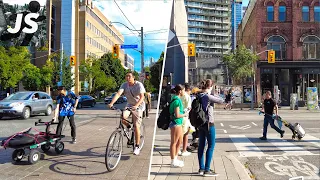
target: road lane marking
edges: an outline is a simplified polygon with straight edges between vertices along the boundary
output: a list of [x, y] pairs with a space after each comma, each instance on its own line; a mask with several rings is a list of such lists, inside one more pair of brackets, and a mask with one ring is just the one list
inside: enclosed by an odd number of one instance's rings
[[258, 126], [258, 125], [253, 122], [252, 123], [253, 125]]
[[308, 134], [306, 134], [302, 139], [303, 142], [308, 142], [313, 144], [319, 147], [320, 147], [320, 139], [315, 137]]
[[226, 129], [225, 131], [224, 129], [224, 133], [227, 133]]
[[223, 123], [220, 123], [221, 126], [224, 127]]
[[285, 140], [280, 138], [279, 135], [275, 134], [270, 134], [268, 135], [268, 139], [267, 141], [275, 146], [279, 149], [283, 151], [284, 151], [284, 153], [283, 155], [316, 155], [306, 150], [305, 149]]
[[245, 130], [251, 128], [251, 126], [250, 125], [240, 126], [242, 127], [237, 126], [229, 125], [231, 129], [232, 128], [236, 129]]
[[240, 155], [240, 157], [252, 157], [263, 156], [267, 156], [253, 143], [244, 135], [229, 135], [230, 139], [234, 142], [233, 143], [237, 149]]
[[106, 126], [104, 127], [103, 127], [97, 130], [99, 130], [99, 131], [105, 128], [106, 127], [108, 127]]

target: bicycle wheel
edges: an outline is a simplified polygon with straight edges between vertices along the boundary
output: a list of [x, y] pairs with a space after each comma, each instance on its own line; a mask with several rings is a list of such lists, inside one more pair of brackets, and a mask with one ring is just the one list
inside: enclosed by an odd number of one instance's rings
[[142, 149], [144, 145], [146, 133], [144, 124], [142, 121], [140, 128], [140, 149]]
[[123, 138], [122, 134], [120, 130], [115, 130], [111, 135], [108, 141], [107, 148], [106, 146], [105, 161], [106, 167], [110, 172], [114, 170], [117, 166], [121, 158], [121, 156], [123, 148]]

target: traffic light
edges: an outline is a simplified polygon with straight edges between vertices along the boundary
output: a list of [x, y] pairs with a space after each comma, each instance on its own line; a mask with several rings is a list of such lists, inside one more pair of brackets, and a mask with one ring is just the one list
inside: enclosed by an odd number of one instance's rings
[[275, 51], [273, 50], [269, 50], [268, 53], [268, 63], [275, 63]]
[[113, 48], [113, 58], [119, 58], [119, 45], [114, 45]]
[[188, 45], [188, 56], [190, 57], [191, 56], [195, 56], [195, 44], [191, 43], [190, 43]]
[[150, 78], [149, 72], [145, 72], [145, 76], [148, 81]]
[[76, 56], [70, 56], [70, 66], [76, 66]]

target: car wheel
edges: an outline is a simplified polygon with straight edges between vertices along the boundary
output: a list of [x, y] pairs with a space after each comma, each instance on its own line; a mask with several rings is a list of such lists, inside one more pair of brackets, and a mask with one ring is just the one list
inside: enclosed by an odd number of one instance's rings
[[79, 110], [80, 109], [82, 108], [82, 104], [80, 102], [78, 105]]
[[29, 107], [25, 107], [23, 110], [22, 114], [22, 118], [24, 119], [28, 119], [31, 115], [31, 111]]
[[51, 115], [52, 111], [52, 109], [51, 105], [49, 105], [46, 110], [45, 115], [47, 116]]

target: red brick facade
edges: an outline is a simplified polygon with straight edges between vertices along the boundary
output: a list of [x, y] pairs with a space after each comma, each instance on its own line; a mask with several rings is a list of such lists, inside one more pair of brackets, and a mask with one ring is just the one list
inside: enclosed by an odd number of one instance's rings
[[[304, 60], [303, 53], [303, 44], [301, 40], [305, 37], [309, 35], [320, 37], [320, 22], [315, 22], [314, 13], [314, 6], [319, 5], [319, 0], [257, 0], [252, 10], [251, 14], [247, 19], [246, 24], [243, 20], [238, 29], [237, 35], [238, 45], [244, 44], [248, 48], [253, 47], [254, 52], [259, 53], [267, 50], [267, 42], [268, 38], [274, 35], [279, 35], [285, 39], [286, 54], [286, 58], [273, 64], [266, 63], [267, 57], [267, 53], [260, 53], [259, 58], [260, 62], [257, 63], [256, 75], [257, 93], [258, 102], [261, 98], [261, 86], [260, 88], [261, 75], [260, 71], [262, 67], [275, 68], [287, 68], [294, 63], [298, 66], [303, 63], [304, 66], [310, 66], [310, 68], [320, 68], [320, 66], [316, 67], [309, 60]], [[286, 22], [279, 22], [279, 5], [286, 5]], [[267, 5], [274, 5], [274, 22], [268, 22], [267, 20]], [[309, 22], [303, 22], [302, 17], [302, 6], [305, 6], [309, 6]], [[312, 61], [319, 61], [318, 64], [320, 64], [319, 58]], [[254, 3], [256, 1], [252, 0], [250, 3]], [[247, 8], [247, 15], [248, 17], [249, 12]]]

